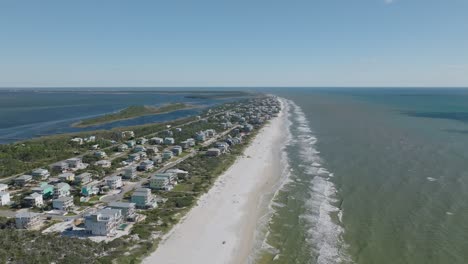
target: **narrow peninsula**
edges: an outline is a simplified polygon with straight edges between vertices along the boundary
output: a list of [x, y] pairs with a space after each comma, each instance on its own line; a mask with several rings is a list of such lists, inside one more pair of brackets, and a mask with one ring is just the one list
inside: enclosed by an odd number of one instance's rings
[[138, 106], [130, 106], [117, 112], [82, 120], [71, 125], [73, 126], [81, 128], [108, 123], [116, 121], [124, 120], [138, 117], [142, 116], [169, 113], [174, 111], [195, 108], [196, 106], [188, 104], [182, 103], [174, 103], [170, 104], [163, 105], [159, 107], [142, 105]]

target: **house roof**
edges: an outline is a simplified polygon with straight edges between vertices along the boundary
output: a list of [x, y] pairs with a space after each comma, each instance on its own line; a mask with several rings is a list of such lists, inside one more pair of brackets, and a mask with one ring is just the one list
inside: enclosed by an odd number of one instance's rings
[[109, 206], [109, 207], [126, 208], [130, 208], [135, 207], [135, 203], [123, 202], [112, 202], [108, 204]]

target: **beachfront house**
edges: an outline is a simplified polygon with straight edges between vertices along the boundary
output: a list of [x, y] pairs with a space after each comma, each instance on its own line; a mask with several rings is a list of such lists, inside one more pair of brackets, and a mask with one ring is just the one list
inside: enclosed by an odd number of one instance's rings
[[75, 177], [75, 181], [74, 179], [75, 184], [80, 185], [86, 184], [92, 181], [92, 174], [88, 172], [85, 172], [80, 174], [76, 176]]
[[137, 171], [135, 166], [130, 166], [125, 168], [124, 167], [122, 175], [124, 179], [134, 179], [137, 175]]
[[31, 189], [33, 192], [41, 194], [43, 197], [44, 198], [48, 198], [52, 196], [54, 191], [54, 186], [51, 185], [45, 182], [41, 182], [38, 186]]
[[131, 202], [132, 203], [126, 202], [112, 202], [108, 204], [108, 207], [112, 209], [121, 210], [122, 218], [125, 220], [130, 221], [134, 221], [136, 217], [136, 204]]
[[183, 150], [181, 146], [175, 146], [171, 148], [171, 150], [175, 156], [180, 156], [178, 155], [182, 154]]
[[11, 202], [10, 197], [10, 193], [6, 191], [0, 191], [0, 206], [5, 206], [10, 204]]
[[172, 189], [177, 183], [176, 179], [176, 174], [172, 173], [157, 173], [150, 178], [150, 187], [151, 189], [162, 190], [172, 190]]
[[41, 215], [37, 213], [29, 212], [20, 212], [15, 215], [15, 220], [16, 228], [19, 229], [34, 229], [38, 227], [42, 224], [42, 221], [40, 217]]
[[86, 216], [85, 217], [85, 228], [88, 233], [93, 235], [102, 236], [111, 236], [115, 234], [118, 227], [122, 221], [122, 215], [121, 210], [117, 209], [103, 209]]
[[123, 186], [122, 177], [120, 176], [108, 176], [105, 181], [107, 186], [112, 190], [120, 188]]
[[43, 200], [43, 196], [41, 194], [37, 193], [32, 193], [24, 198], [24, 201], [27, 206], [32, 207], [42, 207], [44, 204]]
[[245, 124], [242, 129], [243, 132], [247, 132], [248, 133], [252, 131], [253, 131], [254, 128], [253, 127], [251, 124]]
[[88, 197], [90, 196], [97, 195], [99, 192], [99, 187], [94, 184], [87, 184], [89, 185], [82, 186], [81, 190], [81, 194], [84, 196]]
[[70, 208], [74, 206], [73, 197], [59, 197], [61, 198], [54, 199], [52, 202], [53, 208], [58, 210], [65, 211], [69, 210]]
[[23, 186], [27, 184], [28, 182], [32, 181], [32, 178], [34, 178], [30, 175], [22, 175], [18, 177], [14, 180], [15, 184], [15, 185], [19, 186]]
[[58, 177], [61, 182], [73, 182], [75, 179], [75, 174], [71, 172], [64, 172], [66, 173], [59, 174]]
[[131, 197], [131, 203], [135, 203], [136, 207], [142, 209], [155, 208], [157, 207], [157, 203], [155, 198], [150, 189], [146, 188], [137, 188], [133, 193]]
[[229, 144], [226, 142], [217, 142], [214, 144], [216, 148], [220, 149], [221, 153], [225, 153], [227, 152], [229, 148]]
[[70, 196], [70, 184], [61, 182], [57, 184], [54, 189], [54, 198], [56, 199], [61, 197]]
[[49, 171], [45, 169], [40, 168], [38, 169], [33, 170], [31, 175], [32, 175], [35, 180], [43, 180], [47, 179], [50, 175]]
[[164, 138], [164, 144], [167, 145], [173, 145], [175, 143], [175, 139], [171, 137], [168, 137]]
[[206, 155], [210, 157], [216, 157], [221, 155], [221, 150], [217, 148], [211, 148], [206, 151]]

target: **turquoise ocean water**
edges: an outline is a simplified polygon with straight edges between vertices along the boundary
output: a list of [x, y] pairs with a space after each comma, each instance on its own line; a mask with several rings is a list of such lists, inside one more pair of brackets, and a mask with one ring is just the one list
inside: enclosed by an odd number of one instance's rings
[[263, 247], [258, 253], [258, 263], [334, 263], [395, 264], [468, 263], [468, 90], [432, 89], [334, 89], [330, 90], [310, 89], [290, 89], [286, 92], [278, 90], [271, 91], [289, 101], [289, 130], [290, 138], [285, 144], [283, 156], [287, 170], [287, 181], [278, 193], [272, 204], [273, 213]]

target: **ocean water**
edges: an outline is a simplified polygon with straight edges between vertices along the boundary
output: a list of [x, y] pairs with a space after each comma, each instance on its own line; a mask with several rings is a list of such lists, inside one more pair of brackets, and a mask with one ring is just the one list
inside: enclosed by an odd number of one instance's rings
[[289, 141], [284, 144], [284, 157], [288, 180], [278, 192], [271, 206], [273, 213], [269, 223], [264, 245], [258, 252], [258, 263], [329, 263], [396, 264], [468, 263], [468, 90], [432, 89], [387, 89], [383, 90], [361, 89], [324, 90], [316, 89], [291, 89], [286, 92], [279, 90], [270, 91], [289, 101]]
[[[44, 135], [73, 132], [106, 129], [122, 126], [129, 126], [157, 122], [162, 122], [190, 116], [203, 111], [206, 107], [215, 105], [233, 99], [209, 99], [187, 98], [192, 93], [167, 93], [159, 91], [142, 91], [106, 90], [102, 91], [92, 90], [77, 90], [73, 91], [62, 89], [51, 90], [37, 89], [21, 90], [0, 90], [0, 144], [7, 143]], [[132, 105], [152, 105], [156, 106], [176, 102], [183, 102], [200, 106], [200, 108], [176, 111], [164, 114], [146, 116], [84, 128], [75, 128], [70, 125], [80, 120], [118, 111]]]

